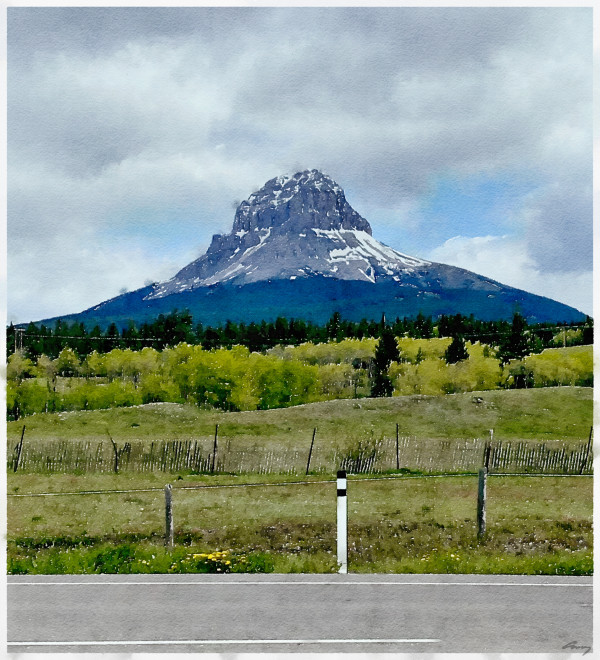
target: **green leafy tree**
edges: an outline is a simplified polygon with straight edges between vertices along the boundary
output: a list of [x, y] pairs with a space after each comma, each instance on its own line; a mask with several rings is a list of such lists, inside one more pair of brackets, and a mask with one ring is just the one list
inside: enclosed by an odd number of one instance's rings
[[73, 349], [65, 346], [60, 352], [56, 360], [56, 371], [62, 376], [74, 376], [78, 371], [80, 364], [77, 355]]
[[37, 360], [35, 371], [37, 377], [46, 379], [53, 382], [56, 378], [57, 371], [57, 367], [56, 363], [47, 356], [42, 354]]
[[9, 357], [7, 365], [7, 379], [16, 381], [20, 383], [24, 378], [29, 377], [34, 374], [34, 366], [31, 360], [26, 357], [22, 351], [18, 350]]
[[35, 379], [22, 382], [17, 391], [17, 400], [19, 409], [23, 415], [30, 415], [34, 413], [46, 412], [48, 408], [48, 403], [50, 396], [47, 386], [42, 384]]
[[15, 420], [19, 419], [20, 413], [18, 394], [18, 386], [16, 381], [8, 380], [6, 384], [6, 396], [7, 418], [9, 420]]

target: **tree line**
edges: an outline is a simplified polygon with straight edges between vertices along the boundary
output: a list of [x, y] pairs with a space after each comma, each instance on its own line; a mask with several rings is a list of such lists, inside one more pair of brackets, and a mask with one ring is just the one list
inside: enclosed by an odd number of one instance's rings
[[159, 402], [187, 403], [230, 411], [275, 408], [327, 400], [411, 394], [434, 395], [505, 388], [539, 387], [565, 385], [591, 386], [593, 382], [593, 354], [590, 346], [550, 349], [501, 365], [495, 350], [486, 344], [466, 342], [467, 357], [454, 361], [448, 351], [453, 342], [450, 338], [415, 339], [394, 337], [387, 331], [380, 339], [353, 339], [317, 344], [307, 343], [297, 346], [277, 346], [264, 353], [252, 352], [242, 346], [209, 350], [184, 343], [161, 351], [148, 347], [135, 351], [117, 348], [102, 354], [93, 352], [81, 360], [71, 348], [64, 348], [55, 360], [43, 355], [33, 361], [17, 350], [8, 359], [6, 399], [8, 420], [43, 412], [102, 409]]
[[[106, 353], [116, 348], [138, 350], [146, 346], [159, 350], [185, 343], [192, 345], [201, 345], [206, 350], [244, 346], [251, 352], [264, 352], [276, 346], [295, 346], [305, 343], [339, 342], [345, 339], [381, 338], [385, 335], [423, 339], [435, 337], [453, 337], [457, 342], [451, 350], [451, 360], [464, 354], [464, 341], [478, 342], [501, 347], [501, 359], [509, 360], [522, 350], [526, 353], [539, 352], [545, 348], [555, 346], [562, 341], [562, 345], [591, 344], [593, 339], [593, 323], [590, 317], [583, 323], [529, 325], [522, 315], [515, 313], [511, 322], [506, 320], [481, 321], [472, 315], [442, 315], [436, 320], [419, 312], [415, 317], [387, 321], [384, 316], [378, 321], [364, 319], [359, 322], [347, 321], [336, 311], [325, 325], [321, 325], [299, 319], [278, 318], [273, 322], [236, 323], [229, 321], [220, 326], [206, 326], [195, 322], [188, 310], [175, 310], [167, 315], [160, 314], [154, 321], [137, 325], [132, 322], [120, 328], [113, 322], [103, 331], [97, 324], [89, 330], [83, 322], [68, 323], [58, 319], [53, 327], [31, 323], [24, 329], [10, 324], [7, 329], [7, 357], [20, 348], [32, 360], [44, 355], [55, 360], [64, 348], [71, 348], [81, 359], [93, 352]], [[502, 346], [511, 337], [506, 350], [502, 354]]]

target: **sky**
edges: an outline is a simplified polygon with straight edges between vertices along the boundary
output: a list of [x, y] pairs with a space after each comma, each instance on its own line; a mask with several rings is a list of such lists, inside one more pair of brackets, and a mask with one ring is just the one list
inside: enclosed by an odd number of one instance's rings
[[125, 291], [167, 279], [206, 251], [213, 234], [230, 232], [237, 204], [274, 176], [318, 168], [340, 183], [351, 206], [371, 223], [374, 237], [404, 253], [462, 267], [592, 313], [592, 8], [51, 8], [8, 8], [7, 321], [24, 322], [81, 311]]

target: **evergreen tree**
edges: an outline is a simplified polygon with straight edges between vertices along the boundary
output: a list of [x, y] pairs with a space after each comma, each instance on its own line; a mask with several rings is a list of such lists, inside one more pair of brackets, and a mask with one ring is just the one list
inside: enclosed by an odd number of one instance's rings
[[204, 333], [204, 339], [202, 347], [206, 350], [211, 350], [216, 348], [221, 345], [221, 336], [219, 331], [209, 326], [206, 329]]
[[12, 322], [11, 322], [7, 329], [6, 342], [6, 359], [15, 351], [15, 328]]
[[410, 335], [416, 338], [431, 338], [433, 334], [433, 324], [431, 316], [425, 317], [421, 310], [419, 312], [413, 324], [413, 331]]
[[371, 396], [376, 397], [391, 396], [393, 392], [393, 384], [388, 374], [389, 367], [393, 361], [399, 362], [400, 358], [400, 354], [397, 342], [392, 330], [389, 326], [384, 326], [380, 339], [376, 348], [373, 364], [374, 372], [371, 390]]
[[512, 323], [509, 334], [504, 336], [500, 343], [497, 356], [502, 366], [512, 360], [519, 360], [526, 356], [530, 351], [530, 336], [527, 330], [527, 320], [518, 312], [514, 312]]
[[222, 332], [224, 345], [229, 348], [238, 343], [239, 337], [239, 329], [238, 325], [230, 320], [228, 319]]
[[104, 335], [104, 340], [101, 342], [103, 346], [103, 352], [109, 352], [117, 348], [122, 348], [121, 335], [116, 323], [112, 322], [107, 329]]
[[289, 343], [290, 327], [288, 322], [286, 318], [281, 317], [277, 317], [275, 322], [274, 331], [274, 337], [275, 343], [280, 344], [285, 344]]
[[367, 320], [364, 317], [359, 323], [356, 332], [356, 338], [361, 339], [368, 336], [369, 328]]
[[453, 364], [470, 357], [466, 348], [464, 340], [461, 335], [458, 334], [454, 336], [452, 341], [445, 353], [444, 356], [447, 364]]
[[261, 335], [259, 326], [255, 322], [251, 322], [248, 326], [246, 335], [245, 344], [251, 352], [260, 352], [263, 348], [263, 343]]
[[585, 325], [583, 326], [582, 335], [582, 343], [588, 345], [593, 343], [593, 320], [591, 317], [587, 316]]
[[40, 333], [36, 325], [32, 322], [30, 322], [25, 331], [23, 338], [23, 346], [29, 358], [33, 360], [37, 359], [43, 352], [43, 338], [38, 337]]
[[339, 342], [343, 338], [342, 334], [341, 319], [341, 314], [337, 311], [335, 311], [328, 322], [326, 328], [327, 338], [330, 340]]

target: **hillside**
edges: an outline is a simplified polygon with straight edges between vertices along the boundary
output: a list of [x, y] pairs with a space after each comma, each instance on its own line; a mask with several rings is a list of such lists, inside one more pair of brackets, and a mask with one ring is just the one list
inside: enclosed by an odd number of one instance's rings
[[[248, 445], [297, 447], [304, 449], [308, 447], [314, 427], [318, 427], [318, 442], [329, 445], [352, 446], [358, 441], [393, 435], [398, 422], [401, 434], [422, 438], [487, 438], [492, 427], [497, 440], [525, 439], [538, 440], [562, 439], [575, 443], [586, 441], [592, 422], [593, 388], [575, 387], [558, 387], [523, 390], [501, 390], [440, 396], [404, 396], [380, 399], [340, 400], [320, 402], [281, 409], [228, 413], [172, 403], [149, 404], [127, 408], [34, 415], [25, 420], [27, 438], [51, 441], [65, 439], [107, 439], [107, 429], [116, 441], [187, 439], [212, 439], [217, 422], [221, 439]], [[7, 428], [9, 447], [19, 440], [24, 421], [8, 422]]]

